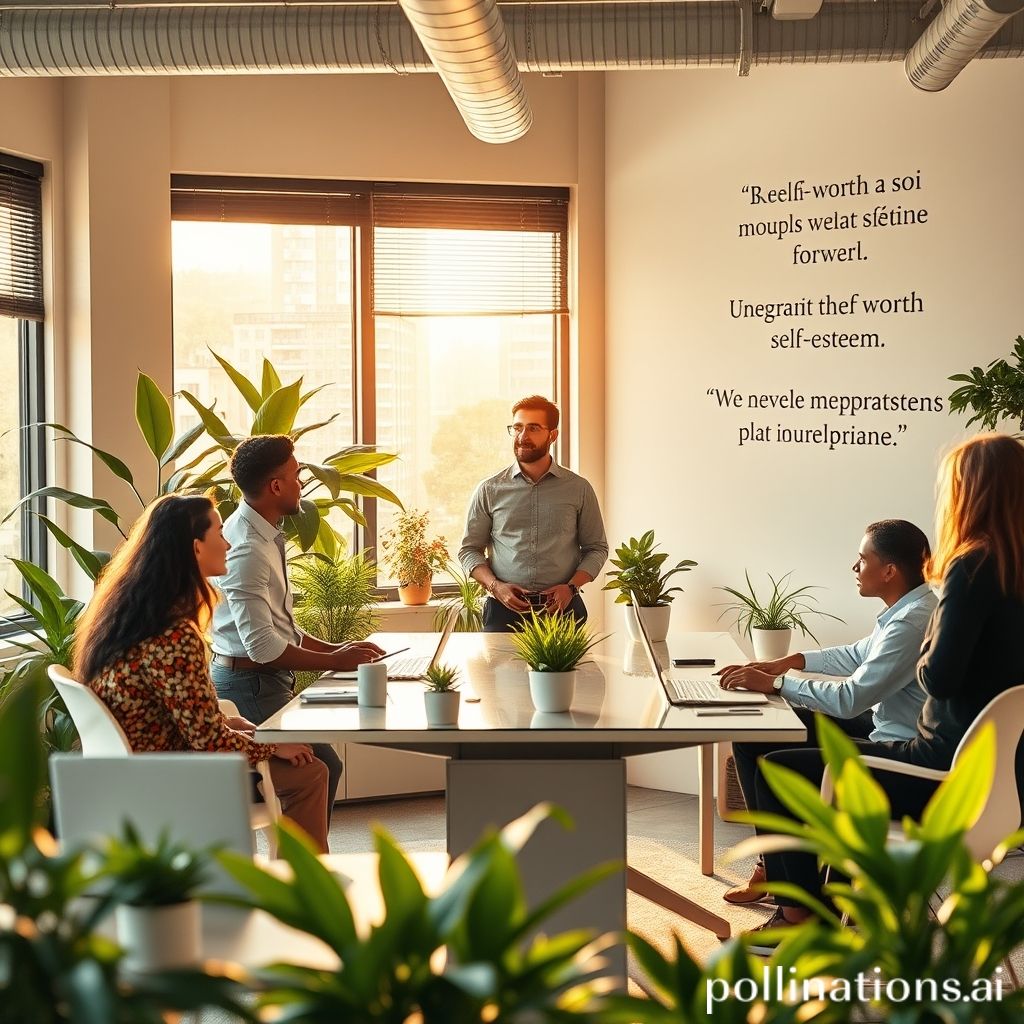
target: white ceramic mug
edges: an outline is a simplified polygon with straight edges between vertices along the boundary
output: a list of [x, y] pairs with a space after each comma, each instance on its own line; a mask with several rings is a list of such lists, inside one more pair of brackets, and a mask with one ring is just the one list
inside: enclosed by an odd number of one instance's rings
[[387, 694], [387, 666], [384, 662], [361, 663], [357, 668], [358, 705], [370, 707], [381, 707], [385, 706]]

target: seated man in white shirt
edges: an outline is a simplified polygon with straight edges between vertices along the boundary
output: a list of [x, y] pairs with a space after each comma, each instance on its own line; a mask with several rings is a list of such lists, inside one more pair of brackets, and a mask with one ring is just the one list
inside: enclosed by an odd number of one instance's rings
[[[804, 744], [784, 743], [783, 748], [819, 748], [814, 726], [814, 712], [826, 714], [852, 738], [876, 741], [908, 740], [916, 736], [916, 723], [926, 695], [917, 684], [915, 670], [927, 624], [938, 601], [923, 578], [923, 566], [931, 551], [923, 531], [905, 520], [884, 520], [867, 526], [853, 569], [861, 596], [881, 599], [886, 604], [871, 634], [855, 644], [796, 654], [775, 661], [725, 667], [720, 673], [722, 688], [740, 687], [765, 693], [778, 693], [786, 698], [806, 726], [808, 737]], [[737, 744], [733, 748], [738, 777], [749, 809], [758, 810], [759, 758], [781, 747], [769, 744]], [[753, 886], [765, 881], [765, 867], [760, 861], [749, 881], [726, 892], [722, 898], [731, 903], [752, 903], [767, 897]], [[847, 678], [820, 680], [788, 678], [783, 673], [798, 670]]]

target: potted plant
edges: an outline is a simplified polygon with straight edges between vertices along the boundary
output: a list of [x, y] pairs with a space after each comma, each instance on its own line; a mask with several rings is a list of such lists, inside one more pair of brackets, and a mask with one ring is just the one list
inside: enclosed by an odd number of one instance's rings
[[113, 894], [119, 904], [115, 913], [119, 943], [126, 952], [125, 965], [130, 971], [143, 972], [189, 966], [198, 963], [201, 953], [201, 925], [199, 904], [193, 897], [206, 878], [207, 854], [194, 852], [172, 842], [166, 833], [161, 834], [155, 845], [147, 844], [130, 823], [126, 822], [123, 837], [111, 837], [105, 847], [105, 876], [110, 879]]
[[458, 669], [453, 666], [438, 664], [428, 667], [424, 679], [426, 689], [424, 700], [428, 727], [457, 725], [459, 715], [460, 695], [457, 687]]
[[397, 515], [391, 528], [385, 531], [380, 542], [383, 560], [398, 582], [399, 597], [404, 605], [424, 605], [430, 600], [433, 575], [443, 570], [450, 563], [449, 555], [443, 538], [436, 536], [428, 540], [429, 513], [411, 509]]
[[454, 632], [479, 632], [483, 630], [482, 613], [486, 592], [481, 584], [471, 577], [462, 572], [458, 563], [452, 560], [446, 570], [452, 577], [458, 589], [458, 593], [443, 600], [439, 606], [434, 617], [433, 627], [436, 632], [442, 631], [452, 608], [458, 608], [459, 612], [454, 628]]
[[[617, 548], [611, 561], [615, 568], [607, 573], [603, 590], [618, 591], [615, 603], [630, 605], [637, 603], [637, 613], [643, 616], [644, 624], [652, 642], [661, 642], [667, 638], [673, 594], [683, 591], [681, 587], [669, 587], [668, 583], [675, 574], [688, 571], [698, 564], [692, 560], [681, 560], [666, 572], [661, 572], [668, 553], [655, 551], [654, 530], [649, 530], [639, 538], [630, 538]], [[631, 615], [626, 613], [626, 625], [629, 636], [635, 642], [640, 641]]]
[[999, 422], [1004, 419], [1012, 420], [1024, 433], [1024, 336], [1017, 336], [1013, 351], [1015, 366], [1004, 359], [993, 360], [985, 370], [976, 366], [968, 373], [952, 375], [948, 380], [962, 384], [949, 395], [949, 410], [951, 414], [971, 410], [973, 414], [966, 425], [978, 422], [987, 430], [996, 430]]
[[538, 615], [534, 610], [511, 635], [517, 656], [529, 666], [530, 693], [535, 709], [542, 712], [565, 712], [571, 707], [575, 689], [577, 665], [591, 649], [607, 637], [597, 637], [585, 623], [577, 621], [573, 615], [566, 613]]
[[813, 586], [789, 587], [790, 572], [777, 580], [769, 573], [772, 589], [766, 601], [759, 598], [750, 579], [749, 572], [745, 572], [747, 592], [728, 587], [719, 587], [737, 600], [727, 603], [720, 618], [731, 612], [735, 613], [736, 619], [734, 624], [740, 633], [752, 639], [756, 659], [760, 661], [778, 660], [788, 654], [793, 628], [798, 629], [817, 643], [817, 639], [806, 623], [806, 617], [813, 615], [829, 618], [839, 622], [844, 620], [814, 607], [816, 599], [808, 593]]
[[[340, 550], [333, 555], [306, 553], [290, 559], [290, 576], [294, 591], [294, 618], [301, 629], [330, 643], [341, 643], [363, 640], [377, 629], [375, 581], [376, 566], [362, 551], [348, 557]], [[296, 692], [300, 692], [322, 674], [314, 671], [296, 672]]]

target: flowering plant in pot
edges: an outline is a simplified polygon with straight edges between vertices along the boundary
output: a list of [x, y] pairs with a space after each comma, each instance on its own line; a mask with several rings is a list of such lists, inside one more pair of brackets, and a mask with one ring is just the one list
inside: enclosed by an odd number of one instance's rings
[[457, 724], [459, 715], [460, 695], [457, 687], [458, 669], [453, 666], [442, 664], [429, 666], [424, 677], [425, 691], [424, 698], [428, 726], [449, 726]]
[[571, 613], [559, 613], [538, 615], [534, 610], [511, 635], [516, 655], [528, 665], [531, 698], [537, 710], [543, 712], [563, 712], [570, 708], [574, 694], [577, 667], [588, 651], [608, 637], [596, 635], [584, 622], [579, 622]]
[[[683, 559], [663, 573], [662, 569], [669, 555], [665, 552], [655, 552], [654, 530], [649, 530], [638, 538], [632, 537], [617, 548], [611, 561], [615, 568], [607, 573], [603, 590], [618, 591], [616, 603], [629, 605], [636, 604], [638, 613], [643, 615], [645, 625], [652, 642], [661, 642], [667, 637], [672, 602], [675, 593], [683, 591], [681, 587], [668, 585], [674, 575], [688, 571], [698, 564], [693, 560]], [[639, 641], [631, 615], [626, 614], [627, 633], [634, 642]]]
[[728, 587], [719, 587], [736, 599], [726, 604], [720, 618], [731, 612], [736, 616], [734, 624], [739, 632], [752, 640], [756, 659], [765, 661], [778, 659], [788, 654], [793, 628], [819, 643], [806, 622], [808, 616], [814, 615], [842, 622], [840, 618], [815, 607], [817, 601], [808, 591], [817, 588], [810, 586], [790, 587], [790, 572], [776, 580], [769, 572], [768, 577], [772, 585], [771, 592], [764, 601], [759, 597], [750, 579], [749, 572], [745, 572], [747, 592]]
[[430, 600], [432, 580], [435, 573], [443, 571], [449, 563], [450, 558], [444, 539], [438, 536], [428, 539], [429, 513], [411, 509], [397, 515], [391, 528], [383, 533], [380, 543], [382, 559], [398, 582], [399, 596], [403, 603], [413, 605], [425, 604]]

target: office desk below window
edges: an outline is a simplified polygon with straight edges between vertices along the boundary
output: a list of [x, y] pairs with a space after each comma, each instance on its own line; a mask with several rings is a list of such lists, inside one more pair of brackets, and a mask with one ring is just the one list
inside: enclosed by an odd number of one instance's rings
[[[462, 700], [457, 728], [427, 728], [420, 682], [390, 682], [388, 704], [383, 708], [302, 705], [297, 698], [257, 729], [260, 742], [347, 742], [410, 750], [448, 758], [446, 803], [448, 850], [453, 857], [467, 849], [487, 826], [500, 827], [544, 799], [568, 810], [576, 825], [568, 832], [552, 821], [544, 824], [521, 858], [528, 900], [537, 901], [593, 864], [626, 860], [625, 757], [693, 746], [702, 746], [702, 848], [710, 827], [713, 801], [704, 793], [711, 787], [711, 744], [720, 741], [784, 742], [804, 740], [804, 728], [788, 706], [775, 701], [759, 715], [698, 717], [693, 709], [669, 708], [641, 653], [623, 638], [609, 638], [580, 668], [571, 712], [541, 715], [532, 708], [525, 665], [515, 658], [508, 637], [498, 634], [453, 634], [441, 660], [461, 667]], [[550, 930], [584, 925], [609, 930], [624, 928], [627, 872], [623, 870], [553, 918]], [[673, 657], [710, 656], [722, 666], [741, 657], [727, 632], [678, 634], [668, 643]], [[431, 654], [437, 634], [390, 634], [373, 637], [388, 649], [411, 646], [410, 654]], [[725, 920], [691, 905], [673, 907], [720, 935], [729, 934]], [[624, 977], [624, 953], [612, 956], [611, 973]], [[647, 895], [634, 872], [628, 871], [630, 887]], [[674, 674], [706, 675], [709, 669], [673, 670]]]

